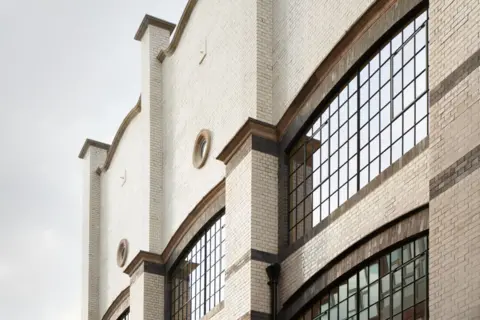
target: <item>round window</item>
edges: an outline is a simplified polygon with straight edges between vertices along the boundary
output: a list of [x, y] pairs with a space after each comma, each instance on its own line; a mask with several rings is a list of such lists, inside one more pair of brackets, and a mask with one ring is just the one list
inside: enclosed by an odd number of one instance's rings
[[208, 157], [210, 146], [211, 139], [210, 136], [210, 132], [205, 129], [200, 131], [200, 132], [197, 136], [195, 143], [193, 155], [193, 165], [198, 169], [200, 169], [205, 163]]
[[128, 242], [126, 239], [122, 239], [119, 244], [117, 250], [117, 264], [119, 267], [123, 267], [125, 264], [127, 259], [128, 253]]

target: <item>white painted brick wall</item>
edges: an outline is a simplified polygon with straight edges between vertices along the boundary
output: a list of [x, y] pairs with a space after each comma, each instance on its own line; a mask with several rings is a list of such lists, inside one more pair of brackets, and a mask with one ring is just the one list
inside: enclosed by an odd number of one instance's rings
[[[164, 107], [165, 151], [164, 155], [165, 173], [165, 221], [163, 231], [164, 244], [166, 244], [180, 224], [203, 196], [225, 176], [225, 166], [215, 158], [249, 116], [255, 117], [256, 103], [256, 42], [255, 38], [256, 0], [227, 1], [219, 0], [200, 0], [194, 9], [175, 53], [163, 61], [164, 83]], [[201, 170], [195, 169], [192, 164], [192, 153], [196, 136], [203, 127], [212, 131], [212, 141], [209, 159]], [[199, 66], [201, 44], [207, 40], [207, 54], [203, 62]]]
[[82, 238], [83, 243], [82, 254], [83, 263], [82, 268], [82, 311], [81, 320], [93, 320], [99, 318], [100, 307], [99, 303], [100, 287], [99, 278], [101, 258], [100, 255], [100, 238], [101, 234], [100, 225], [100, 209], [101, 205], [100, 188], [100, 177], [96, 174], [96, 170], [105, 160], [107, 151], [91, 146], [84, 157], [84, 172], [83, 215]]

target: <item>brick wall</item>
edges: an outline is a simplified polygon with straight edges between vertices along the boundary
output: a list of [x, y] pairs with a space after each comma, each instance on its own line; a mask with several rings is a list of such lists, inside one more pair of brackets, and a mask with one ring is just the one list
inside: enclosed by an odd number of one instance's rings
[[461, 5], [454, 1], [443, 1], [435, 0], [430, 2], [430, 66], [431, 112], [430, 137], [431, 141], [430, 172], [430, 277], [429, 281], [430, 305], [430, 318], [435, 319], [478, 319], [480, 315], [480, 278], [477, 273], [480, 268], [480, 217], [478, 208], [480, 196], [480, 171], [477, 166], [480, 137], [480, 110], [479, 106], [480, 94], [480, 3], [476, 1], [462, 1]]
[[84, 183], [83, 206], [83, 232], [82, 237], [83, 244], [82, 257], [83, 261], [82, 272], [82, 320], [95, 320], [100, 318], [100, 306], [99, 302], [101, 293], [99, 279], [101, 258], [100, 255], [100, 217], [101, 193], [100, 178], [96, 172], [97, 168], [105, 161], [106, 155], [106, 150], [96, 147], [90, 146], [84, 158]]
[[282, 269], [279, 288], [280, 302], [284, 303], [302, 284], [341, 253], [366, 236], [380, 227], [400, 216], [428, 202], [429, 198], [429, 182], [428, 178], [429, 166], [429, 151], [428, 148], [400, 170], [384, 181], [374, 190], [348, 210], [303, 246], [287, 257], [282, 263]]

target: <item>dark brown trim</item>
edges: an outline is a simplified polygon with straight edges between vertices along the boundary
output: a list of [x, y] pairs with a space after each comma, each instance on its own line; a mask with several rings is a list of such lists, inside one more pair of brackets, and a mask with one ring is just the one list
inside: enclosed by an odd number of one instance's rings
[[[132, 260], [127, 266], [123, 272], [131, 277], [137, 270], [143, 266], [145, 272], [145, 268], [148, 266], [149, 270], [157, 269], [161, 269], [163, 267], [158, 267], [158, 265], [164, 265], [164, 261], [161, 255], [149, 252], [144, 251], [140, 251]], [[153, 265], [157, 265], [157, 267], [153, 267]], [[150, 273], [155, 273], [154, 271]]]
[[251, 310], [249, 311], [237, 319], [240, 320], [270, 320], [271, 318], [270, 314], [262, 312]]
[[275, 141], [270, 140], [260, 136], [252, 135], [252, 150], [257, 151], [277, 157], [278, 157], [279, 152], [278, 145]]
[[84, 159], [84, 158], [89, 147], [94, 147], [108, 151], [110, 147], [110, 145], [105, 143], [90, 139], [86, 139], [84, 143], [78, 156], [80, 159]]
[[115, 320], [117, 319], [112, 319], [112, 317], [117, 311], [124, 312], [124, 310], [117, 310], [121, 305], [123, 303], [129, 298], [130, 289], [130, 285], [120, 292], [120, 293], [114, 300], [109, 307], [101, 319], [104, 320]]
[[468, 176], [476, 170], [480, 168], [480, 144], [460, 158], [454, 163], [430, 180], [429, 189], [430, 187], [430, 200], [432, 200]]
[[149, 261], [145, 261], [144, 264], [144, 272], [147, 273], [159, 275], [164, 276], [166, 275], [166, 271], [165, 264], [162, 264]]
[[278, 256], [275, 254], [259, 250], [255, 249], [251, 249], [251, 260], [255, 261], [264, 262], [268, 264], [272, 264], [278, 261]]
[[149, 25], [155, 26], [162, 29], [166, 30], [171, 34], [175, 28], [177, 26], [173, 23], [169, 22], [162, 19], [157, 18], [150, 15], [146, 14], [143, 19], [134, 37], [135, 40], [140, 41], [141, 41]]
[[[248, 118], [244, 124], [237, 132], [231, 140], [230, 140], [217, 157], [217, 159], [225, 163], [226, 165], [242, 146], [247, 139], [251, 136], [255, 136], [263, 138], [265, 140], [269, 140], [275, 143], [277, 140], [275, 126], [252, 118]], [[265, 141], [260, 144], [265, 144]], [[259, 143], [257, 142], [257, 148]], [[264, 149], [261, 146], [260, 149]]]
[[263, 262], [269, 264], [274, 263], [278, 261], [278, 255], [255, 249], [251, 249], [246, 252], [235, 262], [225, 271], [225, 278], [227, 279], [237, 272], [239, 270], [246, 264], [250, 261], [254, 261]]
[[351, 272], [355, 270], [363, 263], [367, 262], [383, 253], [393, 247], [399, 245], [428, 231], [429, 221], [429, 216], [428, 203], [386, 224], [368, 235], [341, 253], [332, 261], [316, 273], [308, 280], [286, 300], [279, 314], [279, 319], [291, 319], [329, 287], [344, 278], [349, 276]]
[[162, 63], [166, 57], [172, 55], [175, 51], [180, 41], [184, 31], [187, 25], [193, 11], [198, 1], [199, 0], [189, 0], [186, 5], [181, 17], [179, 21], [174, 34], [169, 45], [166, 50], [161, 50], [157, 56], [157, 59]]
[[379, 175], [333, 212], [324, 220], [307, 232], [304, 236], [288, 246], [288, 247], [279, 247], [279, 260], [283, 261], [325, 229], [359, 202], [402, 169], [426, 150], [429, 148], [429, 137], [427, 137], [405, 154], [398, 160], [382, 172]]
[[480, 66], [480, 49], [474, 53], [452, 72], [434, 88], [430, 91], [430, 106], [432, 107], [448, 93]]
[[113, 159], [114, 155], [123, 136], [123, 135], [127, 128], [133, 120], [141, 111], [141, 97], [139, 97], [137, 103], [130, 111], [126, 116], [120, 125], [116, 133], [112, 142], [111, 147], [108, 151], [106, 159], [102, 169], [102, 171], [107, 171]]

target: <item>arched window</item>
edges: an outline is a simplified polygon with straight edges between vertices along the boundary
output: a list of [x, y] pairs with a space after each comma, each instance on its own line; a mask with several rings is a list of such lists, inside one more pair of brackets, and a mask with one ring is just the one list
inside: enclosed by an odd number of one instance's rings
[[380, 257], [369, 262], [316, 299], [297, 319], [303, 320], [428, 320], [428, 238], [424, 236], [397, 248]]
[[214, 221], [203, 231], [198, 235], [197, 239], [182, 256], [179, 263], [174, 267], [171, 277], [171, 282], [172, 319], [184, 320], [187, 319], [200, 319], [224, 299], [225, 271], [225, 221], [223, 215]]
[[328, 104], [320, 106], [324, 110], [296, 143], [289, 155], [289, 238], [291, 243], [302, 237], [310, 229], [325, 219], [341, 205], [422, 140], [427, 137], [429, 116], [428, 101], [428, 67], [427, 55], [428, 49], [427, 12], [425, 11], [409, 21], [403, 29], [382, 45], [369, 61], [359, 68], [348, 82]]

